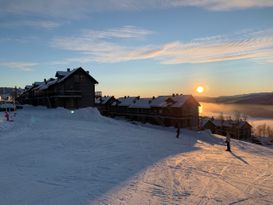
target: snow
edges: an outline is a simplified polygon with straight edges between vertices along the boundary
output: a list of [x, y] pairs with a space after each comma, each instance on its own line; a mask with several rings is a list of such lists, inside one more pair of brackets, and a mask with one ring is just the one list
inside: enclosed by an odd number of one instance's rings
[[52, 79], [48, 81], [46, 82], [48, 83], [44, 83], [38, 87], [38, 90], [44, 90], [48, 89], [48, 87], [54, 84], [59, 80], [57, 79]]
[[168, 103], [165, 101], [171, 97], [169, 96], [159, 96], [155, 98], [151, 103], [151, 107], [167, 107]]
[[150, 125], [134, 124], [109, 118], [102, 117], [96, 109], [88, 108], [71, 111], [60, 108], [56, 109], [47, 109], [40, 107], [24, 107], [23, 111], [19, 110], [13, 122], [6, 122], [2, 114], [0, 118], [0, 194], [1, 204], [40, 205], [54, 205], [58, 204], [73, 205], [112, 204], [230, 204], [273, 204], [273, 150], [258, 145], [232, 140], [232, 153], [226, 152], [222, 137], [217, 135], [211, 135], [208, 131], [198, 132], [182, 129], [180, 139], [175, 138], [175, 129]]
[[117, 105], [121, 106], [125, 106], [127, 107], [134, 103], [138, 100], [139, 100], [139, 97], [131, 97], [127, 96], [129, 97], [124, 97], [118, 98], [118, 101], [121, 102]]
[[132, 104], [128, 107], [133, 108], [151, 108], [151, 103], [153, 99], [151, 98], [140, 98], [139, 100], [135, 101], [136, 102]]
[[182, 107], [190, 97], [190, 95], [177, 95], [172, 97], [171, 97], [173, 101], [174, 101], [176, 102], [172, 105], [170, 106], [173, 107]]

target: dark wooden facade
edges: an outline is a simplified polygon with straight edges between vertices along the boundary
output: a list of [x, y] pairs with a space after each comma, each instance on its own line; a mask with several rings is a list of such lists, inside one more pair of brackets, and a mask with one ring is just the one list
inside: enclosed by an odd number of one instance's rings
[[86, 71], [81, 67], [76, 69], [64, 71], [60, 71], [56, 72], [55, 79], [52, 78], [43, 82], [36, 83], [18, 98], [19, 101], [24, 104], [31, 104], [35, 106], [39, 105], [46, 106], [52, 108], [58, 107], [62, 107], [70, 109], [80, 108], [94, 106], [95, 104], [95, 86], [98, 82]]
[[201, 128], [203, 129], [207, 129], [211, 130], [211, 132], [215, 134], [219, 134], [225, 136], [226, 136], [228, 132], [232, 138], [239, 139], [251, 139], [252, 127], [247, 121], [241, 121], [243, 120], [238, 121], [226, 120], [214, 120], [209, 119], [202, 123]]
[[113, 116], [123, 116], [133, 120], [144, 122], [148, 122], [153, 124], [157, 124], [167, 126], [178, 126], [182, 128], [197, 128], [199, 123], [199, 114], [198, 109], [199, 103], [190, 95], [178, 95], [174, 96], [162, 96], [150, 98], [130, 97], [119, 98], [109, 106], [98, 106], [102, 114]]

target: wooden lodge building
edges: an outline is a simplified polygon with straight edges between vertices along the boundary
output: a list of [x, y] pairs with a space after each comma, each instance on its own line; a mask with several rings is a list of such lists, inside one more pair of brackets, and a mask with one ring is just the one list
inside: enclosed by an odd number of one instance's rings
[[215, 134], [219, 134], [225, 136], [226, 136], [228, 132], [232, 138], [239, 139], [250, 139], [251, 137], [252, 130], [252, 126], [246, 121], [241, 120], [237, 121], [233, 120], [221, 120], [215, 119], [211, 118], [213, 119], [202, 119], [200, 125], [202, 129], [207, 129], [211, 130], [211, 132]]
[[96, 100], [96, 105], [100, 111], [103, 115], [112, 116], [122, 116], [134, 120], [144, 122], [148, 122], [153, 124], [157, 124], [167, 126], [178, 126], [182, 128], [198, 128], [199, 122], [199, 114], [198, 110], [199, 104], [192, 95], [174, 95], [170, 96], [162, 96], [150, 98], [140, 98], [139, 96], [133, 97], [126, 96], [121, 98], [116, 99], [112, 96], [102, 97], [98, 97]]
[[35, 82], [30, 86], [26, 86], [25, 91], [17, 99], [20, 103], [25, 104], [30, 104], [36, 106], [40, 105], [50, 107], [48, 108], [62, 107], [70, 109], [87, 107], [95, 105], [95, 84], [99, 83], [86, 71], [80, 67], [72, 70], [68, 69], [65, 71], [57, 71], [55, 77], [57, 78], [51, 78], [42, 82]]

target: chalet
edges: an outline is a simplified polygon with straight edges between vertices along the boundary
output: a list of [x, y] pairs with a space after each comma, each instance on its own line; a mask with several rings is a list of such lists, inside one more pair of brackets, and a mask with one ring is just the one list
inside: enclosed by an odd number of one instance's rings
[[232, 138], [239, 139], [250, 139], [251, 135], [252, 126], [246, 121], [241, 121], [243, 120], [238, 121], [228, 120], [221, 120], [209, 119], [205, 119], [201, 124], [201, 128], [203, 129], [207, 129], [211, 130], [212, 133], [218, 134], [226, 136], [228, 132], [230, 134]]
[[[153, 124], [158, 124], [166, 126], [175, 126], [196, 128], [198, 127], [199, 117], [198, 109], [199, 103], [190, 95], [175, 95], [171, 96], [162, 96], [149, 98], [131, 97], [125, 97], [119, 98], [115, 101], [112, 104], [108, 109], [104, 109], [102, 113], [107, 115], [116, 116], [123, 116], [133, 120], [152, 123]], [[99, 109], [102, 110], [101, 106]]]
[[72, 70], [68, 69], [65, 71], [57, 71], [55, 77], [57, 78], [51, 78], [42, 82], [36, 82], [31, 85], [33, 86], [28, 86], [25, 92], [19, 97], [19, 101], [26, 104], [26, 103], [34, 105], [43, 105], [52, 108], [58, 107], [62, 107], [71, 109], [78, 108], [93, 106], [95, 105], [95, 84], [99, 83], [86, 71], [80, 67]]

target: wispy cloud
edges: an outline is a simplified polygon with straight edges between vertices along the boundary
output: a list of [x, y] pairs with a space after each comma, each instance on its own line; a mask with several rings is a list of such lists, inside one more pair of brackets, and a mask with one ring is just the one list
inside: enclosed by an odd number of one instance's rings
[[273, 6], [273, 2], [269, 0], [227, 0], [229, 1], [223, 0], [167, 0], [167, 5], [176, 6], [174, 7], [183, 6], [188, 6], [201, 7], [210, 10], [222, 11], [235, 10], [245, 9], [254, 8], [258, 8], [271, 7]]
[[32, 68], [39, 64], [31, 62], [18, 62], [4, 61], [0, 61], [0, 65], [1, 67], [5, 67], [11, 69], [16, 69], [26, 71], [30, 71], [34, 69]]
[[11, 21], [0, 22], [0, 27], [10, 28], [25, 27], [31, 27], [47, 29], [54, 29], [60, 26], [61, 26], [61, 24], [60, 22], [45, 20], [22, 20], [14, 21], [15, 20]]
[[179, 7], [189, 7], [187, 6], [204, 8], [210, 10], [225, 11], [230, 10], [269, 7], [273, 7], [273, 1], [267, 0], [227, 0], [229, 1], [221, 0], [148, 0], [93, 0], [76, 0], [78, 1], [70, 0], [63, 1], [49, 0], [46, 1], [42, 0], [11, 0], [1, 0], [0, 13], [27, 14], [35, 14], [58, 17], [67, 18], [78, 18], [84, 15], [96, 12], [114, 11], [129, 10], [134, 10], [157, 9]]
[[119, 39], [128, 38], [140, 38], [153, 34], [153, 32], [149, 30], [144, 29], [135, 27], [136, 26], [125, 26], [118, 28], [114, 28], [103, 31], [92, 30], [88, 30], [84, 31], [86, 37], [91, 36], [95, 39], [102, 39], [121, 38]]
[[[54, 39], [51, 45], [57, 48], [67, 50], [79, 52], [82, 56], [78, 58], [74, 58], [66, 59], [65, 62], [90, 62], [94, 61], [98, 62], [109, 63], [135, 60], [152, 59], [164, 64], [201, 63], [206, 63], [224, 61], [248, 59], [258, 62], [269, 63], [273, 63], [273, 30], [269, 30], [237, 33], [232, 35], [212, 36], [198, 39], [194, 39], [188, 42], [177, 41], [173, 42], [169, 42], [159, 45], [149, 45], [129, 46], [121, 41], [117, 43], [114, 38], [123, 38], [127, 35], [122, 34], [123, 29], [115, 29], [119, 35], [114, 35], [110, 34], [109, 30], [104, 32], [100, 31], [92, 31], [93, 33], [97, 33], [99, 35], [89, 35], [89, 31], [77, 37], [66, 37]], [[137, 28], [134, 28], [136, 34], [130, 34], [130, 36], [137, 37]], [[153, 33], [148, 31], [145, 33]], [[111, 40], [107, 38], [111, 36]]]

